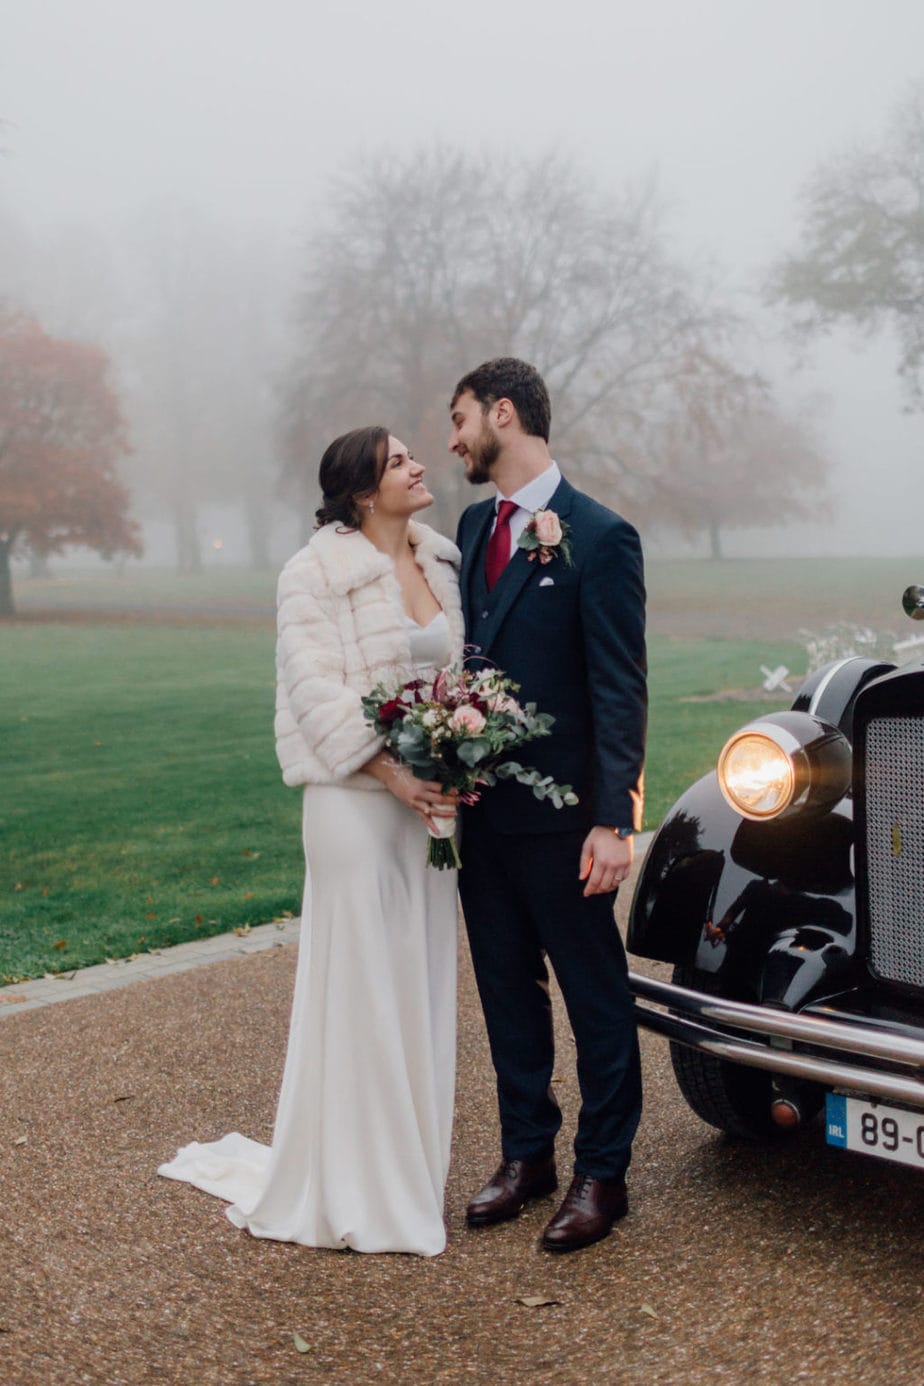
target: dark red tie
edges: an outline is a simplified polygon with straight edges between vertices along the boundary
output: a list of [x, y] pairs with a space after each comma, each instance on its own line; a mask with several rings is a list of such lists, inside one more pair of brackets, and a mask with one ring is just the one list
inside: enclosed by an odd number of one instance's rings
[[499, 504], [495, 526], [487, 546], [485, 569], [488, 590], [491, 591], [502, 574], [511, 554], [510, 518], [519, 507], [515, 501], [503, 500]]

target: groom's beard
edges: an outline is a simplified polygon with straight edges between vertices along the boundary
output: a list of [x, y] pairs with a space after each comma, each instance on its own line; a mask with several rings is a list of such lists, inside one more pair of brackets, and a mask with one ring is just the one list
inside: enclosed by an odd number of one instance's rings
[[467, 481], [472, 484], [483, 484], [492, 480], [492, 470], [499, 456], [500, 443], [484, 424], [477, 443], [468, 449], [468, 457], [469, 465], [466, 470]]

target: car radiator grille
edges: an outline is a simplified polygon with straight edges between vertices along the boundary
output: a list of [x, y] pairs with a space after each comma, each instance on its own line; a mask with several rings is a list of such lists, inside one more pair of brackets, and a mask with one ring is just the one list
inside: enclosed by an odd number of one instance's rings
[[882, 978], [924, 988], [924, 716], [875, 717], [868, 723], [866, 749], [866, 835], [871, 964]]

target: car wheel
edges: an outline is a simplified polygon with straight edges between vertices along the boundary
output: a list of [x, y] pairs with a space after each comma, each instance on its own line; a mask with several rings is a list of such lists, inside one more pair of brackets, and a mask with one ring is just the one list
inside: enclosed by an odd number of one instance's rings
[[[771, 1121], [770, 1110], [772, 1091], [770, 1075], [759, 1069], [737, 1065], [681, 1044], [670, 1042], [670, 1051], [673, 1070], [682, 1094], [690, 1108], [705, 1122], [733, 1136], [755, 1142], [778, 1140], [784, 1133]], [[712, 994], [720, 993], [714, 974], [686, 967], [675, 967], [671, 981], [677, 985]]]

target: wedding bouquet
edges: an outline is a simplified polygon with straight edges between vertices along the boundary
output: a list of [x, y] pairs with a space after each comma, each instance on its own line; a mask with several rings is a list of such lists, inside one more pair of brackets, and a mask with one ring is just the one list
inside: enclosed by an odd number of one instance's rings
[[[570, 786], [559, 786], [550, 778], [507, 757], [524, 743], [549, 734], [555, 717], [537, 711], [535, 703], [520, 704], [514, 695], [520, 687], [496, 668], [469, 669], [452, 667], [440, 671], [432, 682], [415, 677], [393, 691], [379, 684], [362, 701], [365, 715], [385, 741], [386, 748], [418, 778], [439, 782], [444, 791], [457, 790], [463, 804], [476, 803], [483, 788], [510, 777], [531, 788], [537, 799], [549, 799], [556, 809], [579, 802]], [[455, 817], [437, 820], [439, 836], [431, 832], [428, 843], [427, 863], [440, 869], [461, 865], [454, 837]]]

